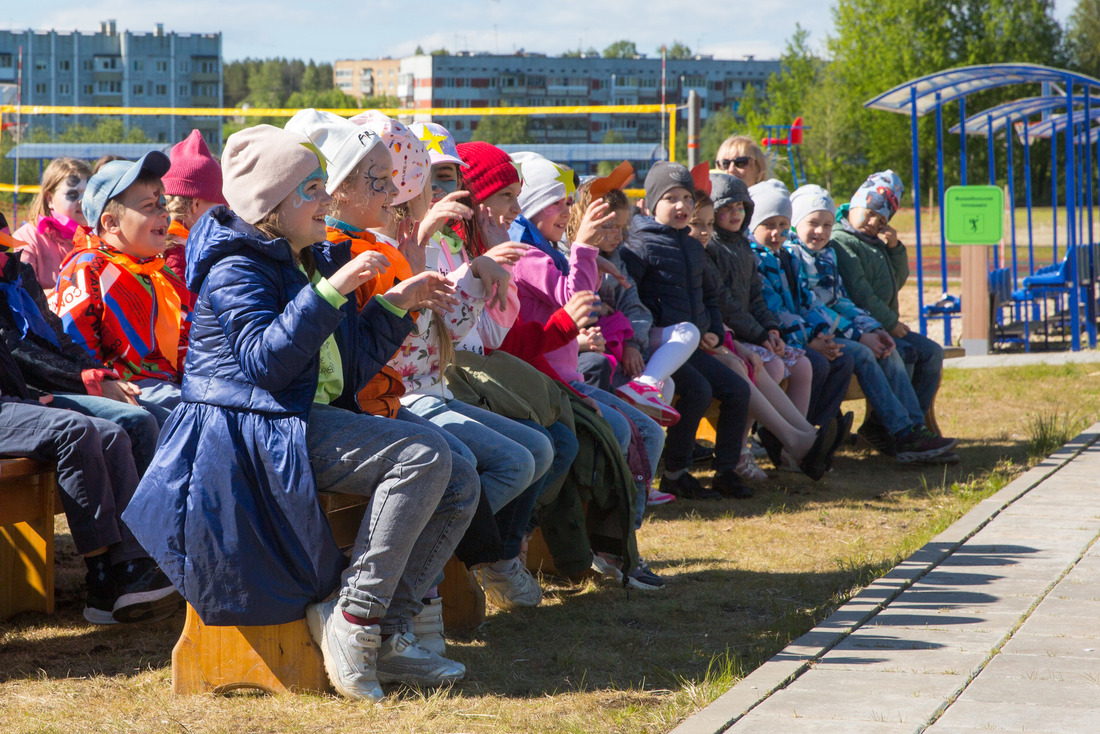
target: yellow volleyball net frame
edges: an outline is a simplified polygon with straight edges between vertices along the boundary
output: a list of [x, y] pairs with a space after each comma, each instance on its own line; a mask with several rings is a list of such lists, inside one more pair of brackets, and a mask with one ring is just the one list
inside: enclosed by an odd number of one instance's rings
[[[544, 107], [538, 106], [516, 107], [478, 107], [406, 109], [380, 109], [382, 113], [397, 119], [426, 116], [435, 117], [498, 116], [566, 116], [596, 114], [654, 114], [667, 116], [668, 154], [670, 162], [675, 160], [676, 140], [677, 106], [673, 104], [642, 104], [638, 105], [589, 105]], [[0, 121], [10, 121], [13, 116], [20, 120], [26, 116], [57, 115], [107, 117], [116, 116], [155, 116], [170, 115], [190, 117], [254, 118], [291, 117], [300, 110], [295, 108], [126, 107], [23, 105], [0, 105]], [[0, 181], [0, 193], [23, 194], [36, 194], [41, 187], [37, 184], [17, 184]], [[348, 118], [364, 111], [358, 108], [325, 108], [329, 112]]]

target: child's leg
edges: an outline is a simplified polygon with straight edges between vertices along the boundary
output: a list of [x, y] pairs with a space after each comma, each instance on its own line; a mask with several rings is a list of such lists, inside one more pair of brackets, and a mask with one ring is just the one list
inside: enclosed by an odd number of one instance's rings
[[153, 414], [159, 425], [163, 426], [172, 410], [181, 401], [181, 391], [179, 385], [163, 380], [149, 378], [133, 381], [141, 390], [141, 395], [137, 398], [139, 403]]
[[757, 376], [755, 387], [767, 402], [781, 417], [787, 424], [797, 431], [813, 433], [813, 426], [807, 421], [802, 412], [783, 389], [772, 379], [768, 372]]
[[806, 349], [806, 355], [811, 364], [813, 375], [813, 383], [810, 408], [807, 417], [811, 424], [821, 425], [829, 419], [836, 416], [840, 410], [856, 363], [850, 353], [843, 353], [833, 360], [812, 349]]
[[801, 356], [789, 369], [788, 383], [786, 393], [791, 402], [798, 410], [800, 415], [805, 418], [808, 414], [811, 396], [813, 376], [813, 372], [811, 364], [807, 357]]
[[[583, 389], [575, 383], [574, 387], [584, 394], [588, 395], [603, 405], [610, 406], [613, 410], [603, 410], [605, 420], [608, 413], [617, 412], [624, 415], [642, 435], [651, 469], [651, 476], [655, 475], [658, 463], [665, 444], [665, 435], [663, 429], [652, 419], [625, 401], [612, 394], [587, 386]], [[629, 446], [629, 425], [628, 427], [627, 444]]]
[[[696, 433], [700, 422], [708, 409], [713, 397], [711, 385], [701, 372], [692, 366], [690, 358], [688, 362], [679, 368], [673, 375], [676, 385], [678, 400], [675, 406], [681, 416], [680, 422], [668, 429], [666, 434], [665, 475], [685, 471], [691, 466]], [[748, 393], [746, 388], [744, 401], [745, 418], [739, 422], [738, 434], [743, 434], [747, 421]]]
[[597, 352], [583, 352], [578, 355], [578, 362], [577, 371], [583, 375], [583, 381], [587, 384], [605, 390], [611, 390], [613, 371], [612, 363], [604, 354]]
[[638, 379], [646, 381], [650, 384], [656, 384], [668, 378], [684, 364], [697, 349], [700, 339], [698, 328], [690, 322], [683, 322], [667, 327], [654, 327], [650, 332], [650, 358], [643, 373]]
[[[720, 403], [721, 407], [716, 431], [714, 467], [716, 473], [734, 472], [740, 458], [741, 446], [747, 420], [751, 393], [749, 383], [710, 355], [698, 349], [689, 359], [686, 366], [703, 377], [710, 387], [707, 396], [708, 405], [711, 393]], [[686, 437], [688, 443], [685, 466], [690, 464], [690, 454], [698, 424], [697, 418]], [[682, 402], [688, 388], [684, 383], [680, 371], [674, 375], [680, 385]], [[680, 423], [670, 429], [669, 443], [672, 443], [672, 432], [680, 428], [683, 418]], [[703, 411], [699, 413], [699, 419], [707, 408], [704, 404]]]
[[896, 339], [897, 348], [906, 363], [912, 366], [913, 372], [911, 382], [921, 410], [926, 414], [932, 405], [942, 377], [943, 351], [941, 346], [917, 332], [911, 330], [906, 336]]
[[[846, 339], [836, 338], [835, 342], [842, 345], [845, 353], [851, 355], [854, 361], [854, 370], [863, 392], [873, 409], [881, 418], [887, 430], [896, 435], [908, 429], [913, 423], [910, 412], [896, 395], [893, 386], [899, 379], [894, 368], [893, 380], [888, 379], [886, 368], [875, 357], [869, 348], [858, 342]], [[903, 365], [900, 365], [901, 378], [908, 384]]]
[[[371, 497], [368, 510], [353, 548], [350, 563], [343, 575], [337, 610], [364, 619], [382, 620], [383, 634], [407, 632], [409, 617], [417, 611], [420, 598], [438, 576], [470, 520], [477, 500], [477, 480], [470, 466], [455, 480], [450, 450], [442, 436], [399, 421], [358, 414], [325, 405], [313, 405], [305, 437], [318, 491], [343, 492]], [[387, 611], [399, 596], [406, 608]]]
[[159, 425], [154, 415], [143, 407], [101, 397], [80, 394], [54, 393], [54, 399], [50, 407], [74, 410], [85, 415], [109, 421], [118, 425], [126, 432], [130, 440], [134, 459], [139, 477], [144, 474], [155, 452], [159, 433]]

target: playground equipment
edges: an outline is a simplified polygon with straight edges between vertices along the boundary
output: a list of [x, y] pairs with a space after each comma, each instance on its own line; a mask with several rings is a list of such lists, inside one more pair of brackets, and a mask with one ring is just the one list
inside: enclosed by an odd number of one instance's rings
[[[1096, 346], [1097, 284], [1100, 267], [1100, 246], [1093, 233], [1093, 211], [1100, 188], [1094, 186], [1095, 172], [1100, 166], [1097, 130], [1091, 122], [1100, 116], [1100, 80], [1061, 69], [1023, 63], [958, 67], [907, 81], [866, 102], [865, 107], [910, 115], [912, 179], [910, 189], [914, 198], [916, 267], [921, 332], [926, 335], [928, 318], [943, 318], [946, 344], [951, 344], [951, 308], [945, 297], [941, 306], [925, 310], [919, 137], [917, 119], [929, 113], [935, 114], [938, 205], [943, 212], [944, 196], [943, 108], [956, 102], [960, 122], [949, 131], [960, 135], [959, 180], [967, 185], [967, 136], [984, 135], [987, 139], [988, 184], [997, 185], [995, 139], [1004, 130], [1009, 215], [1008, 244], [1015, 313], [1024, 318], [1026, 334], [1040, 299], [1065, 297], [1065, 309], [1056, 299], [1055, 310], [1069, 321], [1071, 349], [1080, 350], [1083, 325], [1090, 347]], [[1037, 262], [1033, 221], [1031, 143], [1038, 139], [1049, 140], [1051, 160], [1050, 182], [1054, 223], [1051, 265], [1059, 265], [1059, 190], [1063, 195], [1065, 251], [1073, 254], [1065, 260], [1063, 288], [1020, 287], [1020, 263], [1015, 212], [1017, 200], [1015, 166], [1017, 136], [1022, 145], [1027, 223], [1027, 280], [1048, 262]], [[991, 107], [967, 117], [965, 100], [973, 94], [1008, 85], [1039, 85], [1041, 93]], [[948, 290], [947, 244], [941, 215], [939, 251], [940, 280], [946, 297]], [[1001, 268], [999, 248], [990, 248], [989, 271]], [[1062, 185], [1059, 189], [1059, 136], [1061, 140]]]
[[794, 182], [794, 189], [806, 183], [806, 179], [801, 151], [804, 130], [809, 129], [803, 126], [801, 117], [797, 117], [790, 125], [762, 125], [767, 135], [760, 141], [767, 153], [773, 147], [785, 147], [790, 168]]

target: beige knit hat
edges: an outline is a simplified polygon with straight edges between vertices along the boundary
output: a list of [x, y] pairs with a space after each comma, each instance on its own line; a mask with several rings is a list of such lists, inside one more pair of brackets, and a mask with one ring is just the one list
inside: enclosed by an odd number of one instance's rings
[[261, 124], [236, 132], [226, 140], [221, 162], [223, 174], [223, 193], [231, 209], [248, 224], [256, 224], [269, 214], [311, 174], [319, 167], [324, 168], [326, 163], [317, 148], [307, 137], [269, 125]]

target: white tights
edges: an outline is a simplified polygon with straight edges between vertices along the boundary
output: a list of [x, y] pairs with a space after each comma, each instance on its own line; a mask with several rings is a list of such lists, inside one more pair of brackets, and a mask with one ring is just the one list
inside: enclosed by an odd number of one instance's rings
[[682, 322], [666, 327], [653, 327], [650, 331], [650, 349], [651, 355], [644, 372], [636, 379], [646, 384], [655, 385], [666, 382], [666, 390], [672, 383], [670, 376], [686, 362], [699, 346], [700, 334], [698, 328], [690, 322]]

